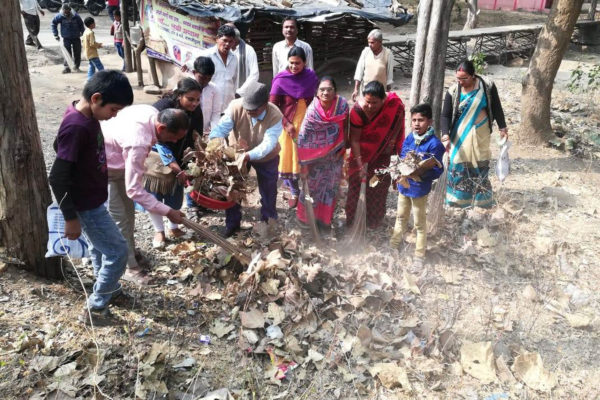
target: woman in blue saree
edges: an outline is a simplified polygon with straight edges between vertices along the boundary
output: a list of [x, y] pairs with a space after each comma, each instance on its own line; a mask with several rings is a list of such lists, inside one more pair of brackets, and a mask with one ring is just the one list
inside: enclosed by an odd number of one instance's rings
[[473, 206], [488, 208], [494, 204], [491, 184], [489, 180], [490, 158], [491, 160], [490, 141], [493, 120], [497, 122], [501, 138], [508, 138], [508, 133], [502, 107], [495, 84], [482, 76], [476, 75], [474, 66], [471, 61], [463, 61], [456, 70], [457, 83], [449, 88], [444, 101], [441, 118], [442, 141], [446, 147], [450, 146], [446, 200], [446, 204], [462, 208]]

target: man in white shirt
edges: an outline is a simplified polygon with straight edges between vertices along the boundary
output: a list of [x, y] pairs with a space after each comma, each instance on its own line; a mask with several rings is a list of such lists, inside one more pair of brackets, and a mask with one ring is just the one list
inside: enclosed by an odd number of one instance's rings
[[215, 73], [215, 66], [211, 58], [200, 56], [194, 62], [191, 71], [194, 78], [202, 87], [201, 100], [201, 106], [203, 117], [203, 132], [207, 133], [218, 124], [221, 114], [223, 108], [217, 86], [211, 80]]
[[291, 17], [287, 17], [283, 23], [282, 32], [285, 40], [276, 43], [273, 47], [272, 61], [273, 67], [273, 76], [286, 69], [288, 65], [288, 54], [291, 48], [295, 46], [300, 47], [305, 51], [306, 57], [306, 67], [314, 70], [313, 63], [313, 52], [311, 46], [307, 43], [297, 38], [298, 30], [297, 21]]
[[362, 52], [358, 62], [354, 77], [355, 85], [352, 95], [352, 101], [356, 101], [362, 82], [362, 87], [372, 81], [379, 81], [385, 87], [387, 91], [390, 91], [393, 80], [394, 60], [392, 52], [382, 44], [383, 40], [382, 30], [374, 29], [368, 35], [368, 46]]
[[211, 80], [216, 86], [220, 104], [220, 108], [217, 112], [222, 113], [228, 105], [235, 97], [238, 79], [237, 66], [237, 59], [231, 50], [235, 42], [235, 32], [234, 28], [228, 25], [221, 25], [217, 32], [217, 41], [216, 45], [201, 52], [201, 56], [209, 57], [213, 62], [215, 67], [215, 72]]
[[20, 0], [21, 11], [26, 27], [28, 31], [28, 35], [25, 44], [32, 46], [37, 46], [37, 50], [42, 49], [42, 46], [38, 38], [38, 36], [40, 29], [40, 20], [39, 15], [44, 15], [44, 13], [38, 4], [37, 0]]
[[238, 82], [236, 94], [241, 97], [245, 96], [249, 85], [253, 82], [258, 82], [259, 78], [259, 70], [256, 52], [253, 47], [246, 43], [241, 37], [240, 31], [235, 27], [236, 38], [235, 45], [232, 50], [237, 59], [238, 65]]

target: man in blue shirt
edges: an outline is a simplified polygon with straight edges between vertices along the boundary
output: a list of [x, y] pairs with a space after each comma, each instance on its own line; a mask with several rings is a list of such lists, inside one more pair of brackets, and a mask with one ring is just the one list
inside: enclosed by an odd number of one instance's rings
[[[282, 131], [282, 114], [276, 106], [268, 102], [269, 94], [267, 87], [259, 82], [253, 82], [248, 86], [245, 97], [231, 101], [223, 116], [210, 133], [209, 139], [215, 139], [229, 137], [229, 143], [245, 150], [243, 155], [244, 164], [255, 169], [261, 198], [261, 219], [268, 223], [277, 218], [276, 203], [279, 155], [280, 149], [278, 139]], [[241, 217], [242, 217], [240, 204], [226, 210], [226, 225], [225, 236], [230, 237], [240, 229]]]
[[[60, 25], [60, 35], [63, 39], [63, 44], [68, 54], [72, 55], [74, 63], [74, 71], [78, 73], [81, 59], [81, 37], [85, 29], [82, 19], [77, 13], [73, 12], [68, 4], [63, 4], [61, 11], [52, 19], [51, 26], [52, 31], [56, 40], [59, 41], [58, 25]], [[70, 73], [71, 71], [65, 58], [63, 73]]]

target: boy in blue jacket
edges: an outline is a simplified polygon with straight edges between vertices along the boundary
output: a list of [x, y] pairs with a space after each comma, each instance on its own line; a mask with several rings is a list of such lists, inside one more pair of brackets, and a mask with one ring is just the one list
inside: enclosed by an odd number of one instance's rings
[[[393, 247], [399, 247], [407, 230], [409, 216], [412, 208], [414, 216], [414, 223], [417, 233], [415, 252], [414, 265], [418, 267], [422, 266], [426, 251], [427, 243], [427, 231], [426, 220], [427, 198], [432, 186], [432, 181], [438, 178], [443, 173], [443, 167], [436, 166], [417, 176], [408, 176], [409, 187], [407, 188], [398, 183], [399, 196], [398, 201], [397, 216], [393, 233], [389, 243]], [[431, 106], [426, 103], [415, 105], [410, 111], [412, 131], [405, 139], [399, 156], [404, 159], [409, 151], [413, 151], [424, 159], [434, 156], [441, 166], [445, 148], [434, 133]]]

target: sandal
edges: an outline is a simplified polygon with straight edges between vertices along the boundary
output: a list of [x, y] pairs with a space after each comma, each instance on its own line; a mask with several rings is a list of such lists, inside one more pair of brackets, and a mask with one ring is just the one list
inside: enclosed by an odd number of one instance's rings
[[147, 286], [152, 279], [140, 266], [133, 268], [127, 268], [122, 278], [124, 280], [142, 286]]
[[186, 235], [186, 232], [178, 228], [167, 231], [170, 238], [178, 238], [182, 237]]

